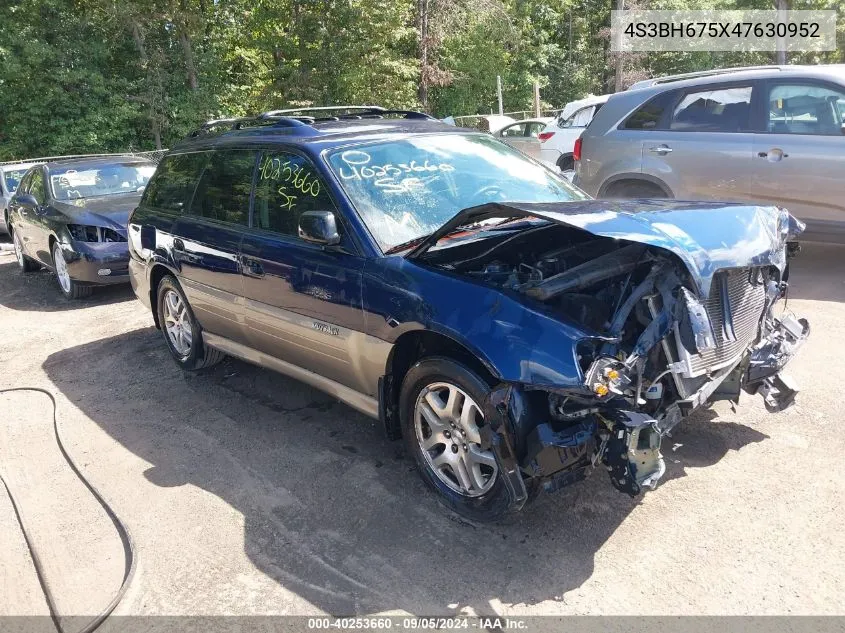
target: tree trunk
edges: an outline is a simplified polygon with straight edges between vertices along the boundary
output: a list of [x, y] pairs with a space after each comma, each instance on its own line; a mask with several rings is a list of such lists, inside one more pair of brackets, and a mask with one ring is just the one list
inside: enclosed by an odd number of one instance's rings
[[188, 14], [187, 0], [181, 0], [180, 4], [181, 14], [178, 21], [179, 37], [182, 48], [186, 68], [188, 85], [192, 91], [197, 91], [199, 87], [198, 80], [198, 76], [194, 60], [190, 35], [188, 31], [188, 23], [186, 17]]
[[[614, 76], [614, 92], [621, 92], [624, 88], [624, 54], [620, 51], [615, 53]], [[619, 11], [624, 10], [624, 0], [615, 0], [615, 9]]]

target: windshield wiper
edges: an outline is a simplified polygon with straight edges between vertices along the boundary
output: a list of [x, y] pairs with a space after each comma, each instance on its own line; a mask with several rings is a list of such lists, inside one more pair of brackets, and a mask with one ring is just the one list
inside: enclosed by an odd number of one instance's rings
[[[514, 217], [507, 217], [498, 222], [490, 224], [486, 224], [482, 222], [474, 222], [456, 227], [447, 233], [439, 237], [442, 239], [469, 230], [477, 229], [478, 230], [498, 227], [501, 225], [520, 217], [519, 215]], [[430, 237], [434, 233], [432, 232], [397, 245], [385, 251], [385, 254], [393, 254], [410, 249], [418, 245]]]

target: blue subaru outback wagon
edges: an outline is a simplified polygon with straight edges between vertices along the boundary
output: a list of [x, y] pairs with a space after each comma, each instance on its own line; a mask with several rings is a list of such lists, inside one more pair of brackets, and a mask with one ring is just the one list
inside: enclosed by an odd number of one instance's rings
[[779, 207], [658, 200], [595, 201], [548, 169], [488, 135], [448, 126], [420, 113], [364, 106], [268, 112], [254, 118], [210, 121], [164, 157], [129, 222], [130, 276], [136, 296], [150, 308], [175, 361], [186, 370], [198, 370], [231, 355], [302, 380], [381, 421], [389, 438], [403, 438], [425, 481], [451, 509], [475, 520], [491, 520], [520, 509], [540, 487], [550, 491], [578, 481], [595, 468], [607, 469], [614, 487], [633, 496], [656, 485], [665, 470], [660, 439], [693, 410], [719, 399], [738, 400], [741, 391], [761, 394], [771, 412], [790, 406], [797, 392], [782, 370], [809, 333], [807, 321], [780, 315], [774, 308], [786, 292], [787, 256], [802, 226]]

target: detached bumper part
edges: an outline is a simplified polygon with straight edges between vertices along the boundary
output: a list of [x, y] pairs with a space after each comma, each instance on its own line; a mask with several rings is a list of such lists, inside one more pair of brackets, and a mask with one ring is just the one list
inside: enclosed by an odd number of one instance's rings
[[744, 389], [750, 393], [757, 393], [764, 398], [767, 409], [772, 412], [782, 411], [790, 406], [794, 401], [798, 391], [791, 379], [780, 370], [793, 358], [810, 333], [810, 326], [806, 319], [796, 319], [790, 316], [775, 321], [775, 326], [767, 337], [751, 351]]

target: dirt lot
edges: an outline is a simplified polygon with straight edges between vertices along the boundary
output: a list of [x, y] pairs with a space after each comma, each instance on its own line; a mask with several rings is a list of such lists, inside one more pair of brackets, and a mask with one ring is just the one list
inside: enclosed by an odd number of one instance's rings
[[[109, 289], [76, 304], [62, 299], [49, 272], [21, 276], [10, 252], [0, 252], [0, 388], [35, 384], [55, 392], [70, 451], [130, 527], [137, 549], [139, 570], [117, 614], [332, 613], [629, 614], [845, 614], [845, 535], [841, 517], [845, 484], [842, 381], [845, 346], [845, 248], [810, 245], [795, 262], [789, 308], [809, 318], [815, 330], [790, 371], [803, 388], [795, 408], [770, 417], [756, 398], [746, 397], [735, 413], [727, 406], [700, 414], [680, 427], [664, 445], [669, 469], [659, 489], [633, 501], [614, 490], [603, 472], [596, 471], [585, 483], [541, 498], [511, 524], [481, 530], [448, 516], [423, 486], [397, 443], [386, 442], [375, 423], [315, 390], [281, 376], [230, 359], [207, 374], [184, 376], [171, 360], [150, 316], [126, 288]], [[52, 439], [46, 397], [23, 394], [0, 396], [0, 467], [18, 492], [64, 614], [98, 611], [119, 585], [124, 558], [113, 529], [63, 463]], [[0, 496], [0, 614], [47, 613], [46, 605], [5, 495]]]

